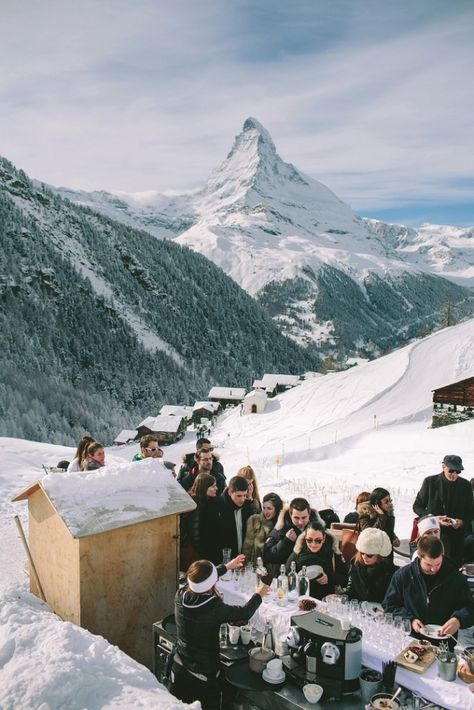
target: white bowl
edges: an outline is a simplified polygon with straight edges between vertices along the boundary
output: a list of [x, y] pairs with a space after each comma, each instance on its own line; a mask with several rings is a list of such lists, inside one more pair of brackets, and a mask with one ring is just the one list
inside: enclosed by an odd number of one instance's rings
[[320, 699], [323, 693], [323, 689], [320, 685], [316, 684], [307, 684], [303, 686], [303, 692], [306, 699], [309, 703], [317, 703]]

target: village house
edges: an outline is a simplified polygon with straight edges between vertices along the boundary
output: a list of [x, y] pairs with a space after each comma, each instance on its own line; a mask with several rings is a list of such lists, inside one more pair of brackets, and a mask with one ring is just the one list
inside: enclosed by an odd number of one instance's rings
[[220, 407], [224, 408], [229, 405], [234, 406], [240, 404], [243, 400], [246, 392], [245, 388], [212, 387], [208, 395], [208, 400], [212, 402], [219, 402]]
[[433, 406], [432, 427], [434, 428], [467, 420], [474, 417], [474, 376], [473, 376], [433, 390]]
[[215, 402], [205, 401], [196, 401], [193, 407], [193, 413], [192, 420], [195, 425], [200, 425], [204, 419], [209, 422], [216, 416], [219, 411], [220, 407], [219, 403]]
[[188, 423], [192, 420], [193, 412], [193, 407], [188, 405], [163, 405], [160, 410], [158, 414], [165, 416], [181, 416]]
[[117, 446], [121, 446], [136, 440], [138, 434], [137, 430], [132, 430], [124, 429], [114, 438], [114, 444]]
[[161, 444], [171, 444], [182, 438], [186, 430], [186, 420], [180, 416], [170, 415], [168, 416], [160, 415], [156, 417], [146, 417], [137, 427], [138, 439], [147, 434], [151, 434], [155, 435]]
[[279, 393], [296, 386], [302, 380], [298, 375], [280, 374], [272, 374], [266, 373], [261, 379], [253, 381], [253, 389], [263, 389], [269, 397], [272, 397]]

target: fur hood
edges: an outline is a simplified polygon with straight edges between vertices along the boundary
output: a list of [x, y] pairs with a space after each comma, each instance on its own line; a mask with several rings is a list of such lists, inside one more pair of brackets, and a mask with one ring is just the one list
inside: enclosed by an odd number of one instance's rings
[[356, 510], [359, 517], [366, 516], [372, 519], [377, 517], [377, 513], [371, 504], [367, 501], [358, 505]]
[[[289, 504], [284, 504], [284, 505], [278, 516], [274, 529], [279, 530], [283, 530], [287, 525], [292, 527], [291, 519], [289, 512]], [[324, 527], [324, 522], [317, 511], [311, 508], [310, 511], [310, 520], [320, 522]]]
[[[326, 539], [322, 549], [330, 545], [331, 545], [334, 553], [340, 555], [339, 542], [328, 530], [325, 531]], [[298, 555], [303, 551], [305, 542], [305, 531], [299, 535], [295, 543], [294, 552]]]

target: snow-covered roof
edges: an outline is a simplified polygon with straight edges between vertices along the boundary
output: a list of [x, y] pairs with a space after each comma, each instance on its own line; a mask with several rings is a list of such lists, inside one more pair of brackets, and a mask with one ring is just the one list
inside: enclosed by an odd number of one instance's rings
[[160, 410], [159, 414], [165, 416], [177, 416], [188, 417], [192, 415], [193, 410], [192, 406], [167, 405], [166, 405], [164, 405]]
[[113, 463], [97, 470], [70, 474], [51, 473], [15, 497], [14, 501], [23, 500], [41, 486], [74, 538], [88, 536], [146, 521], [192, 510], [196, 507], [194, 502], [163, 464], [159, 460], [148, 458], [138, 462]]
[[206, 409], [212, 413], [218, 410], [219, 406], [219, 403], [215, 402], [203, 401], [196, 401], [194, 405], [193, 406], [193, 411], [194, 411], [202, 409]]
[[131, 440], [134, 440], [137, 435], [137, 430], [132, 430], [124, 429], [114, 438], [114, 443], [125, 443]]
[[256, 399], [267, 400], [267, 395], [265, 391], [261, 389], [255, 389], [246, 394], [244, 400], [251, 399]]
[[286, 387], [294, 387], [294, 385], [297, 385], [300, 380], [299, 376], [297, 375], [272, 374], [266, 373], [261, 380], [255, 380], [252, 387], [260, 387], [264, 389], [268, 388], [273, 389], [278, 385], [282, 385]]
[[209, 398], [234, 400], [238, 401], [243, 399], [246, 391], [245, 388], [240, 388], [216, 387], [212, 387], [208, 394]]
[[142, 427], [146, 427], [154, 432], [169, 432], [176, 433], [180, 427], [183, 417], [181, 416], [171, 416], [160, 415], [156, 417], [147, 417], [139, 424], [137, 428]]

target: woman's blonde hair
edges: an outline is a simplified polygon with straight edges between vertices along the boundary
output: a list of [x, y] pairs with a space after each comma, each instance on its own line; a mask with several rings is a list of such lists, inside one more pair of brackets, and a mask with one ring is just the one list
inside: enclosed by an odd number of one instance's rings
[[255, 473], [253, 469], [250, 465], [242, 467], [238, 470], [236, 475], [245, 478], [249, 482], [253, 483], [253, 488], [252, 499], [258, 503], [261, 508], [261, 501], [257, 482]]

